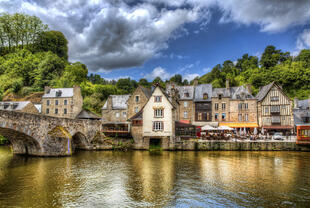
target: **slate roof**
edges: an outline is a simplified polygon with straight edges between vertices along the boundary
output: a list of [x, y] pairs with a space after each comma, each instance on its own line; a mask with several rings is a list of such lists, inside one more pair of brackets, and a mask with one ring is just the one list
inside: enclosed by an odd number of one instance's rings
[[168, 84], [166, 89], [166, 93], [169, 95], [171, 95], [171, 92], [173, 88], [173, 86], [176, 91], [177, 91], [179, 96], [179, 100], [193, 100], [194, 96], [194, 90], [195, 90], [194, 86], [178, 86], [174, 84]]
[[[211, 101], [212, 93], [212, 84], [202, 84], [195, 86], [194, 99], [195, 102], [199, 101]], [[206, 93], [208, 94], [208, 98], [205, 100], [203, 98], [203, 94]]]
[[243, 86], [238, 86], [240, 87], [232, 87], [231, 90], [231, 99], [254, 99], [254, 96], [249, 92], [247, 88]]
[[93, 113], [89, 111], [83, 109], [76, 117], [78, 119], [95, 119], [97, 120], [98, 119], [99, 121], [100, 117]]
[[[112, 109], [117, 109], [121, 110], [123, 109], [127, 109], [128, 105], [127, 107], [127, 100], [129, 99], [130, 95], [131, 94], [128, 94], [124, 95], [111, 95], [108, 97], [112, 99]], [[108, 100], [107, 100], [104, 105], [102, 109], [107, 109], [107, 106]]]
[[[68, 97], [73, 97], [74, 93], [74, 89], [72, 88], [54, 88], [50, 89], [48, 93], [46, 93], [41, 97], [46, 98], [54, 98], [58, 97], [62, 98], [63, 96], [63, 98]], [[56, 95], [58, 91], [59, 92], [60, 92], [58, 96]]]
[[148, 97], [146, 98], [150, 98], [152, 94], [152, 93], [151, 89], [143, 87], [144, 86], [140, 86], [140, 87], [145, 95]]
[[293, 110], [294, 122], [295, 126], [297, 124], [304, 124], [304, 122], [302, 118], [305, 117], [310, 117], [310, 110], [294, 109]]
[[217, 96], [222, 95], [222, 97], [231, 97], [231, 91], [230, 93], [231, 88], [227, 89], [225, 88], [214, 88], [212, 93], [212, 97], [219, 97]]
[[143, 118], [143, 107], [140, 111], [130, 118], [128, 119], [131, 120], [142, 120]]
[[268, 93], [274, 84], [274, 82], [271, 83], [267, 85], [262, 87], [258, 93], [255, 98], [259, 101], [262, 101]]
[[298, 108], [303, 109], [309, 109], [310, 105], [310, 99], [305, 99], [307, 100], [298, 100]]
[[37, 109], [39, 112], [40, 114], [42, 111], [42, 105], [40, 104], [34, 104], [34, 105]]
[[[5, 102], [0, 102], [0, 109], [5, 110], [12, 110], [16, 111], [21, 110], [27, 106], [27, 105], [31, 103], [30, 101], [19, 101], [15, 102], [9, 101], [10, 102], [3, 101]], [[4, 106], [9, 106], [6, 108], [4, 108]]]

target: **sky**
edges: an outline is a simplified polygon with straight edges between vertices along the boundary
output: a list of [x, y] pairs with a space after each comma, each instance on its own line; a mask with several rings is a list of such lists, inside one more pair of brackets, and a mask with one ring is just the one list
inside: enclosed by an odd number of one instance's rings
[[273, 45], [277, 48], [295, 55], [302, 49], [310, 47], [310, 0], [304, 0], [152, 0], [17, 0], [0, 0], [0, 12], [14, 13], [18, 12], [38, 16], [52, 30], [58, 30], [64, 33], [69, 42], [69, 62], [79, 61], [87, 65], [89, 72], [99, 74], [107, 80], [129, 77], [136, 80], [145, 78], [151, 81], [158, 76], [165, 80], [176, 74], [180, 74], [189, 81], [210, 71], [215, 65], [220, 64], [227, 60], [235, 61], [246, 53], [253, 55], [260, 56], [267, 45]]

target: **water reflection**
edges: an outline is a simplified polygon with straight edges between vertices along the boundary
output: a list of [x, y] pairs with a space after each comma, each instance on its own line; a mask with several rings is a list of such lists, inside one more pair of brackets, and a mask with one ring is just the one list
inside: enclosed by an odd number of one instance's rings
[[0, 147], [0, 207], [127, 207], [171, 207], [175, 206], [182, 207], [220, 207], [225, 206], [232, 207], [306, 207], [310, 202], [310, 153], [288, 152], [171, 152], [151, 153], [146, 151], [122, 152], [103, 151], [99, 152], [80, 152], [72, 157], [54, 158], [42, 158], [13, 156], [9, 149]]

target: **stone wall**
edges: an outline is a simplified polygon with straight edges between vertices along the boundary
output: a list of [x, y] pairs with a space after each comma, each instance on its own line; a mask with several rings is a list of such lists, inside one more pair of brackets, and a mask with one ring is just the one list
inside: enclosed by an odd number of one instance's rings
[[[222, 99], [216, 98], [212, 98], [212, 121], [215, 122], [229, 121], [229, 117], [230, 117], [229, 113], [230, 105], [230, 98], [220, 98]], [[226, 114], [226, 118], [224, 121], [222, 118], [222, 113], [224, 113]], [[218, 110], [215, 109], [215, 103], [218, 103]], [[218, 120], [215, 120], [215, 114], [217, 114], [218, 112]], [[222, 104], [225, 103], [225, 109], [222, 109]]]
[[[180, 100], [179, 103], [179, 116], [180, 120], [183, 120], [190, 121], [190, 122], [194, 121], [194, 102], [191, 100]], [[187, 117], [184, 116], [184, 112], [187, 112]], [[187, 103], [187, 107], [185, 107], [184, 103]]]
[[[148, 99], [140, 87], [138, 87], [130, 97], [127, 102], [128, 106], [128, 118], [131, 118], [133, 116], [142, 109], [145, 104], [147, 103]], [[140, 97], [138, 101], [136, 101], [136, 96]], [[135, 110], [137, 107], [138, 111], [136, 112]]]
[[[59, 156], [70, 155], [74, 152], [74, 148], [72, 144], [77, 139], [81, 139], [85, 140], [77, 143], [84, 143], [83, 149], [89, 149], [91, 146], [91, 142], [97, 132], [101, 130], [101, 122], [94, 120], [82, 120], [63, 118], [57, 118], [48, 116], [17, 112], [0, 110], [0, 134], [9, 139], [12, 144], [14, 153], [19, 154], [27, 154], [41, 156]], [[84, 135], [77, 137], [76, 134]]]
[[39, 114], [39, 112], [37, 108], [35, 107], [33, 103], [29, 103], [28, 105], [23, 108], [20, 112], [22, 112], [34, 114]]
[[[232, 122], [253, 122], [257, 123], [257, 100], [253, 99], [249, 100], [231, 100], [230, 103], [230, 116], [229, 121]], [[243, 108], [240, 110], [238, 106], [241, 103], [247, 103], [248, 105], [248, 109], [244, 109], [244, 105], [243, 104]], [[239, 121], [239, 114], [243, 115], [242, 116], [242, 121]], [[248, 121], [245, 121], [245, 117], [246, 113], [248, 116]]]

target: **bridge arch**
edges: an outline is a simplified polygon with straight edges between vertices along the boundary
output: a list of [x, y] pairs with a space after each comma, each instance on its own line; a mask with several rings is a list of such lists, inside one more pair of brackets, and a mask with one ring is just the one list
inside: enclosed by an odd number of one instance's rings
[[71, 141], [72, 147], [73, 150], [80, 149], [86, 149], [88, 144], [88, 142], [87, 138], [82, 132], [78, 131], [79, 132], [74, 133], [72, 137], [72, 143]]
[[30, 136], [23, 132], [14, 129], [2, 127], [0, 127], [0, 134], [8, 139], [11, 143], [14, 154], [36, 155], [41, 155], [42, 151], [41, 146], [37, 139], [36, 139], [31, 136]]

